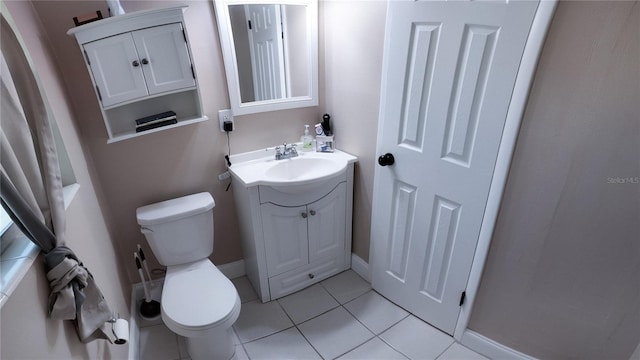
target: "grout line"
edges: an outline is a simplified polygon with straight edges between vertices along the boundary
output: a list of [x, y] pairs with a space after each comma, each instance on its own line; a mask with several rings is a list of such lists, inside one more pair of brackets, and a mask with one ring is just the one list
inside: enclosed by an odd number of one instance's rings
[[448, 349], [456, 343], [455, 339], [451, 344], [440, 353], [435, 359], [436, 360], [440, 358]]

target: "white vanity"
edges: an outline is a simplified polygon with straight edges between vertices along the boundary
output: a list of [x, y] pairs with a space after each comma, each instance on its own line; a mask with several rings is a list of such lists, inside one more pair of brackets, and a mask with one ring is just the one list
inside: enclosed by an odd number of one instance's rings
[[289, 159], [275, 160], [275, 152], [261, 150], [232, 156], [230, 171], [233, 177], [232, 185], [239, 217], [245, 265], [247, 275], [263, 302], [276, 299], [306, 287], [342, 271], [350, 268], [351, 250], [353, 183], [353, 167], [358, 158], [340, 151], [329, 153], [301, 152], [299, 156]]

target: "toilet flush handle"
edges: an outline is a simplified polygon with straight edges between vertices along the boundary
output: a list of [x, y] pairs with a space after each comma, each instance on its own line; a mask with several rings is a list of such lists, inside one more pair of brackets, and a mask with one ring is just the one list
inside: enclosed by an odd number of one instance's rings
[[150, 229], [145, 227], [141, 227], [141, 233], [146, 234], [147, 234], [154, 232]]

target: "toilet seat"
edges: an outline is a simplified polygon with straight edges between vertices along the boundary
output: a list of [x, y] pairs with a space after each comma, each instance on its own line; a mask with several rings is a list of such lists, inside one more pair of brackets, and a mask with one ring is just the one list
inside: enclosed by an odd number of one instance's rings
[[161, 301], [162, 313], [162, 318], [168, 328], [177, 334], [188, 337], [196, 336], [197, 337], [206, 336], [205, 331], [220, 327], [227, 328], [232, 326], [240, 313], [240, 300], [236, 289], [229, 279], [225, 276], [207, 258], [192, 263], [173, 266], [168, 267], [163, 288]]

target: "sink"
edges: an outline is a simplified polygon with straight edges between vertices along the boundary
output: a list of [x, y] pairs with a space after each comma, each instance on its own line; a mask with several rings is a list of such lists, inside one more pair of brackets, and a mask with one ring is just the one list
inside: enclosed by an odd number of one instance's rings
[[274, 152], [261, 150], [232, 156], [230, 160], [233, 164], [229, 169], [234, 178], [240, 181], [245, 188], [258, 185], [266, 185], [274, 187], [283, 192], [295, 193], [309, 190], [311, 186], [320, 184], [325, 180], [345, 173], [348, 165], [357, 161], [356, 157], [341, 151], [337, 150], [332, 153], [300, 152], [298, 157], [280, 160], [275, 160]]
[[335, 161], [331, 159], [312, 157], [298, 157], [284, 160], [276, 161], [274, 165], [268, 168], [265, 172], [265, 178], [273, 182], [294, 182], [299, 180], [319, 178], [324, 178], [339, 173], [345, 169], [346, 163]]

